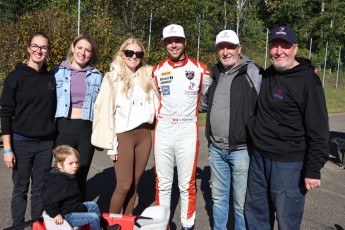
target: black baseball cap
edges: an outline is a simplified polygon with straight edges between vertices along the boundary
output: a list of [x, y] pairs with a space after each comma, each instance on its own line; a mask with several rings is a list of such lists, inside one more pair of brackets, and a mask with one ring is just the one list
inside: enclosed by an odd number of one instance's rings
[[295, 32], [289, 27], [287, 26], [280, 26], [271, 30], [269, 37], [269, 40], [270, 42], [274, 40], [275, 39], [282, 39], [286, 41], [291, 44], [297, 44], [297, 40]]

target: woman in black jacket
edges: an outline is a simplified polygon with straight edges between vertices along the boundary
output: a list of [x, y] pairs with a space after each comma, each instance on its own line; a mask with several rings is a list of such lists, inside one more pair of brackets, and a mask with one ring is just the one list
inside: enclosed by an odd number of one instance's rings
[[42, 213], [41, 193], [44, 183], [44, 174], [49, 172], [52, 157], [51, 153], [56, 132], [54, 121], [54, 117], [56, 106], [56, 101], [55, 78], [47, 70], [45, 61], [50, 51], [50, 42], [48, 38], [44, 33], [38, 32], [31, 37], [27, 45], [27, 51], [29, 54], [29, 60], [17, 64], [15, 70], [7, 75], [5, 80], [0, 102], [1, 107], [0, 111], [2, 135], [4, 148], [4, 160], [7, 167], [12, 169], [13, 190], [11, 204], [11, 209], [13, 225], [18, 225], [23, 223], [27, 204], [27, 194], [31, 180], [31, 218], [34, 219], [40, 217]]

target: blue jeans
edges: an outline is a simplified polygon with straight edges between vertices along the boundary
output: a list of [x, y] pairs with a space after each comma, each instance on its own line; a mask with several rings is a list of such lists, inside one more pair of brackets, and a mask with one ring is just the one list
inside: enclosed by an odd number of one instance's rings
[[78, 227], [89, 224], [90, 226], [90, 230], [99, 230], [101, 229], [100, 222], [100, 211], [97, 204], [94, 202], [83, 202], [84, 206], [86, 207], [88, 211], [86, 212], [77, 212], [69, 213], [64, 215], [64, 219], [72, 226], [74, 227]]
[[211, 144], [210, 147], [211, 187], [213, 206], [213, 215], [214, 223], [213, 230], [218, 230], [216, 229], [225, 230], [228, 221], [229, 203], [230, 189], [232, 184], [233, 192], [233, 196], [235, 215], [235, 230], [241, 230], [246, 229], [243, 211], [244, 211], [244, 206], [246, 193], [248, 170], [250, 158], [247, 149], [242, 149], [233, 151], [225, 149], [218, 148]]
[[304, 184], [304, 180], [301, 176], [303, 161], [293, 162], [280, 162], [272, 160], [266, 157], [258, 151], [254, 151], [251, 158], [248, 180], [248, 184], [245, 208], [245, 214], [248, 230], [265, 230], [274, 229], [275, 217], [277, 220], [279, 230], [299, 230], [303, 215], [306, 190]]

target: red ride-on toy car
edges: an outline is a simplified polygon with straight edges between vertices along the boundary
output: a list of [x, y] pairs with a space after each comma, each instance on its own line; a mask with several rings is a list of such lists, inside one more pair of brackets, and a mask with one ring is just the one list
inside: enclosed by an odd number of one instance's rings
[[[162, 206], [153, 206], [146, 208], [140, 216], [123, 215], [115, 214], [103, 213], [102, 215], [108, 223], [109, 226], [119, 224], [121, 230], [169, 230], [169, 225], [170, 211], [168, 207]], [[34, 222], [32, 226], [32, 230], [88, 230], [91, 228], [87, 225], [83, 226], [74, 228], [65, 221], [63, 225], [56, 225], [53, 218], [49, 217], [45, 212], [42, 213], [43, 221], [38, 221]]]

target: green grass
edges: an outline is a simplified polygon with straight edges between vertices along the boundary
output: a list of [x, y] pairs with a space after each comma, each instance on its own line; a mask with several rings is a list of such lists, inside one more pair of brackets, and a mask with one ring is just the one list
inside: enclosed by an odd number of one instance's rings
[[329, 113], [334, 113], [345, 112], [345, 73], [340, 71], [338, 84], [336, 90], [336, 81], [337, 77], [335, 72], [331, 73], [329, 71], [325, 72], [327, 73], [324, 79], [320, 76], [323, 75], [323, 71], [319, 72], [320, 80], [322, 81], [324, 80], [324, 90], [325, 94], [328, 112]]
[[327, 105], [328, 113], [334, 113], [345, 112], [345, 89], [343, 88], [337, 88], [339, 89], [331, 88], [325, 88], [325, 92], [326, 100]]
[[205, 126], [206, 122], [206, 113], [199, 113], [198, 118], [199, 126]]
[[[335, 89], [335, 87], [326, 85], [326, 87], [324, 90], [326, 98], [328, 113], [336, 113], [345, 112], [345, 88], [343, 84], [341, 88]], [[206, 113], [200, 113], [199, 116], [199, 126], [205, 126], [206, 120]]]

